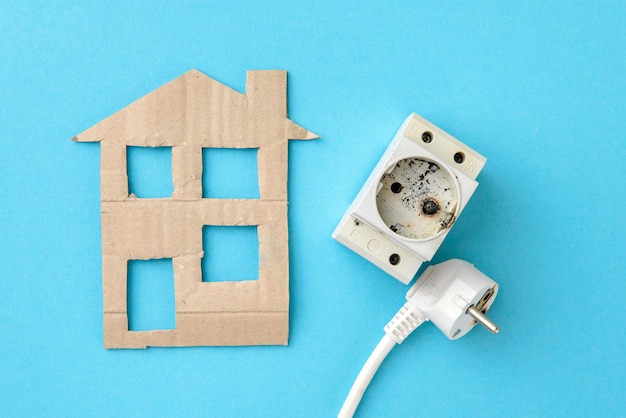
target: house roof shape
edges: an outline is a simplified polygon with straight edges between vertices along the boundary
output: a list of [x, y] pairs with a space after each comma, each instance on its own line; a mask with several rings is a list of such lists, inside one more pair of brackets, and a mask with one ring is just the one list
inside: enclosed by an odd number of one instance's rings
[[247, 71], [247, 94], [241, 93], [217, 81], [197, 70], [193, 69], [151, 92], [73, 138], [76, 142], [119, 142], [134, 146], [176, 146], [185, 141], [192, 141], [204, 147], [256, 147], [269, 144], [258, 137], [259, 130], [263, 129], [262, 121], [254, 117], [263, 116], [271, 119], [286, 118], [283, 135], [274, 135], [269, 140], [277, 140], [281, 138], [308, 140], [319, 137], [287, 118], [286, 93], [286, 71], [278, 70]]

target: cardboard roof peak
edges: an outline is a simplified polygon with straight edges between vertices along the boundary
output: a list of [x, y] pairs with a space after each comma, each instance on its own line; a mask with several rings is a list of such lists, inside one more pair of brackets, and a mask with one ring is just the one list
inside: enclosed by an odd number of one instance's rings
[[144, 96], [71, 139], [78, 142], [115, 142], [138, 146], [174, 146], [198, 142], [204, 147], [221, 147], [252, 148], [267, 144], [268, 139], [255, 138], [257, 132], [266, 125], [267, 120], [283, 119], [284, 131], [272, 136], [272, 142], [288, 139], [316, 140], [319, 136], [305, 129], [287, 118], [287, 72], [283, 70], [263, 70], [247, 71], [246, 93], [241, 93], [215, 80], [196, 69], [192, 69]]

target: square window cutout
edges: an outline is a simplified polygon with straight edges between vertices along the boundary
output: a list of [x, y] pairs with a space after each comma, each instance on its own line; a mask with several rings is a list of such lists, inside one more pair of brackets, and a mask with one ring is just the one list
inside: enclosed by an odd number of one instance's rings
[[205, 226], [203, 228], [203, 247], [204, 255], [201, 262], [202, 272], [202, 281], [207, 282], [215, 282], [234, 281], [257, 280], [259, 275], [259, 257], [258, 234], [257, 226]]
[[127, 287], [127, 304], [128, 326], [129, 331], [166, 330], [176, 329], [175, 310], [175, 298], [173, 264], [171, 258], [164, 259], [136, 260], [128, 260]]
[[226, 198], [255, 199], [259, 198], [258, 172], [257, 161], [258, 148], [244, 148], [240, 149], [230, 148], [203, 148], [202, 152], [203, 166], [202, 185], [204, 198]]
[[171, 197], [173, 192], [172, 171], [172, 151], [171, 147], [149, 147], [127, 146], [127, 168], [129, 187], [129, 192], [140, 198], [154, 198]]

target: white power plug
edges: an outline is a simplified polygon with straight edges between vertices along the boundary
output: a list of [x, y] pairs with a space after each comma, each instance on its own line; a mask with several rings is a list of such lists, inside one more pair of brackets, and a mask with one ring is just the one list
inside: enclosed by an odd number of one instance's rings
[[477, 187], [476, 178], [486, 162], [485, 158], [436, 126], [416, 114], [412, 114], [404, 122], [359, 193], [332, 234], [334, 238], [405, 284], [412, 280], [422, 263], [431, 259]]
[[385, 328], [385, 334], [363, 367], [350, 391], [338, 416], [340, 418], [352, 417], [370, 381], [384, 359], [395, 345], [403, 342], [408, 335], [424, 322], [430, 320], [451, 340], [455, 340], [467, 334], [478, 322], [494, 333], [498, 333], [499, 327], [485, 316], [491, 306], [498, 292], [498, 284], [466, 261], [454, 259], [428, 267], [422, 275], [406, 294], [407, 301]]

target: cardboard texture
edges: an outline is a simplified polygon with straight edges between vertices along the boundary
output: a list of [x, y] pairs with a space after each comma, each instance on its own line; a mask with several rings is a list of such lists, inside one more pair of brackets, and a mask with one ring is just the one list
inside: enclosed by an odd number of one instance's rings
[[[288, 343], [289, 293], [289, 274], [287, 198], [288, 139], [313, 139], [318, 137], [287, 118], [286, 71], [247, 71], [247, 94], [240, 93], [195, 70], [191, 70], [71, 139], [80, 142], [101, 142], [101, 193], [104, 327], [104, 344], [106, 348], [144, 348], [148, 346], [277, 345]], [[174, 266], [176, 325], [175, 330], [129, 331], [127, 309], [127, 268], [129, 260], [171, 258]], [[202, 229], [204, 225], [257, 225], [259, 253], [259, 280], [239, 282], [203, 282], [201, 269], [202, 249]], [[257, 148], [258, 175], [260, 199], [215, 199], [202, 197], [202, 148]], [[171, 198], [138, 198], [129, 194], [127, 171], [127, 146], [172, 147], [172, 171], [174, 191]]]

